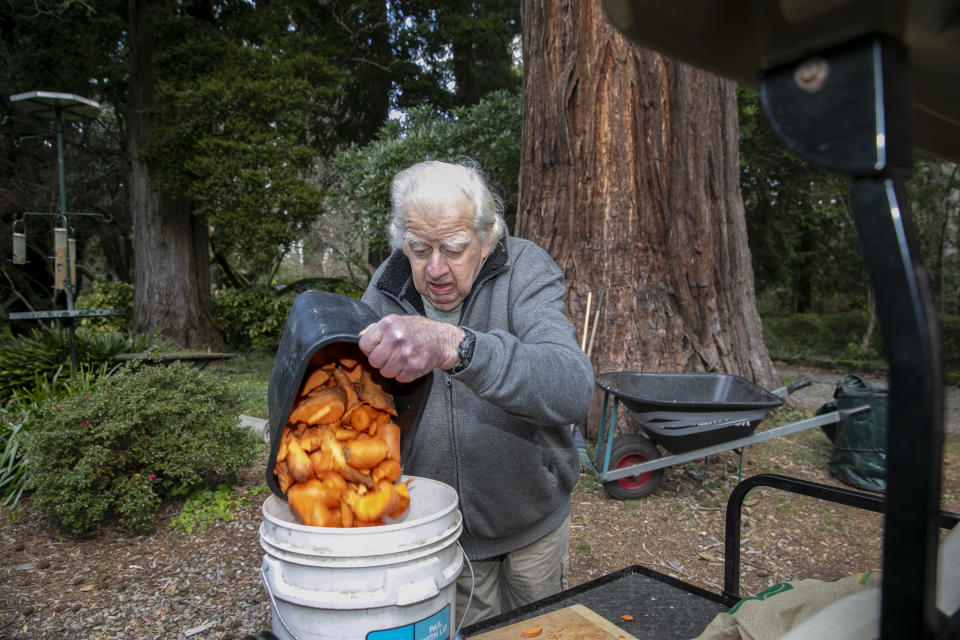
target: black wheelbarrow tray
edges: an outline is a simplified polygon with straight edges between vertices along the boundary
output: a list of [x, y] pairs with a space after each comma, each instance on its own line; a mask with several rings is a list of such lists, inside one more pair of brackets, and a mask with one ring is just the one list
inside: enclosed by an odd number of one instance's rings
[[[617, 372], [598, 375], [595, 384], [605, 392], [601, 413], [594, 467], [597, 476], [611, 496], [621, 499], [637, 499], [652, 494], [660, 484], [664, 468], [730, 450], [741, 450], [747, 445], [838, 422], [848, 416], [870, 410], [867, 406], [827, 413], [808, 419], [754, 433], [768, 412], [781, 405], [789, 394], [810, 384], [808, 379], [770, 392], [737, 375], [714, 373], [679, 373]], [[642, 427], [645, 434], [627, 434], [614, 437], [619, 404], [623, 404]], [[661, 456], [657, 444], [672, 455]]]

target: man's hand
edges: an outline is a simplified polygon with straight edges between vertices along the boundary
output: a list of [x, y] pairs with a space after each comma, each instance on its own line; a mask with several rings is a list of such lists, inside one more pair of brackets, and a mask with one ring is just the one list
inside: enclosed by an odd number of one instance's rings
[[458, 347], [466, 333], [458, 327], [420, 316], [400, 315], [388, 315], [362, 331], [359, 346], [367, 356], [370, 364], [379, 370], [385, 378], [394, 378], [399, 382], [411, 382], [436, 368], [450, 369], [459, 362]]

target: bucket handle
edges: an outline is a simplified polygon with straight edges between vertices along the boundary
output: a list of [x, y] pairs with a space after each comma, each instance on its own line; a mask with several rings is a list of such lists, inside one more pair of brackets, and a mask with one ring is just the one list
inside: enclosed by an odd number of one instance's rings
[[294, 640], [300, 640], [288, 624], [284, 620], [279, 607], [276, 601], [263, 567], [261, 567], [260, 575], [262, 584], [264, 585], [269, 596], [272, 609], [273, 612], [289, 636]]
[[[290, 637], [294, 640], [300, 640], [283, 618], [263, 568], [261, 567], [260, 575], [262, 584], [263, 584], [269, 596], [272, 609], [280, 623]], [[469, 569], [471, 578], [471, 588], [467, 603], [454, 636], [455, 640], [461, 640], [460, 632], [462, 628], [471, 604], [473, 596], [475, 583], [475, 576], [472, 564], [458, 540], [457, 545]]]
[[460, 550], [470, 572], [471, 580], [471, 587], [469, 596], [454, 636], [454, 640], [462, 640], [460, 633], [471, 605], [474, 592], [475, 582], [475, 576], [472, 564], [467, 555], [458, 541], [457, 544]]

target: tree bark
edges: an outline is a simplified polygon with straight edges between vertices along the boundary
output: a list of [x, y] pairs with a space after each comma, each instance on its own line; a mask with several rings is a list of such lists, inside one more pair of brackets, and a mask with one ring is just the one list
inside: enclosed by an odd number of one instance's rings
[[152, 59], [154, 44], [149, 12], [161, 4], [145, 0], [128, 0], [129, 75], [127, 148], [131, 162], [129, 194], [133, 223], [135, 273], [135, 296], [131, 328], [134, 333], [161, 336], [179, 347], [224, 350], [225, 344], [212, 319], [209, 299], [210, 287], [207, 227], [204, 221], [196, 219], [187, 203], [177, 202], [166, 191], [151, 189], [149, 167], [138, 158], [138, 151], [149, 129], [149, 109], [153, 103], [154, 69]]
[[[762, 339], [738, 176], [738, 117], [734, 83], [632, 45], [608, 24], [598, 1], [530, 0], [523, 4], [524, 122], [517, 234], [540, 243], [554, 258], [567, 276], [567, 313], [582, 332], [587, 291], [606, 291], [600, 318], [592, 356], [597, 373], [617, 371], [684, 372], [723, 372], [741, 375], [768, 389], [775, 383], [772, 364]], [[585, 432], [595, 435], [602, 395], [597, 392]], [[621, 423], [619, 430], [638, 430]]]

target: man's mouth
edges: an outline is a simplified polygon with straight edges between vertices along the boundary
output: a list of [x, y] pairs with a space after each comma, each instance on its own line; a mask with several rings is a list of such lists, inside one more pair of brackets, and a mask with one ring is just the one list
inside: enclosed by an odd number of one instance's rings
[[432, 292], [436, 295], [443, 295], [450, 292], [453, 288], [453, 284], [451, 283], [440, 284], [436, 283], [430, 283], [428, 286]]

